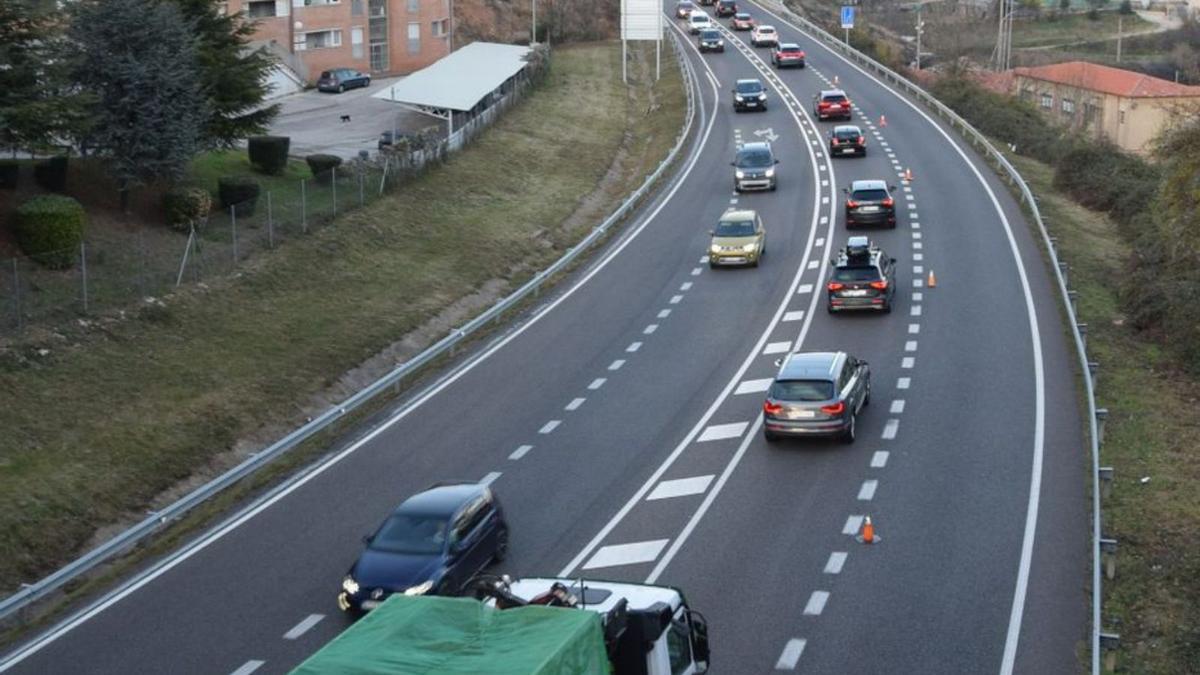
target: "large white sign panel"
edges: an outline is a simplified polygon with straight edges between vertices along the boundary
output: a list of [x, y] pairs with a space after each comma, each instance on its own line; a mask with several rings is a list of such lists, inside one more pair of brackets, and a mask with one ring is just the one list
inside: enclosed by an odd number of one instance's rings
[[661, 0], [622, 0], [621, 33], [622, 40], [661, 40], [663, 28]]

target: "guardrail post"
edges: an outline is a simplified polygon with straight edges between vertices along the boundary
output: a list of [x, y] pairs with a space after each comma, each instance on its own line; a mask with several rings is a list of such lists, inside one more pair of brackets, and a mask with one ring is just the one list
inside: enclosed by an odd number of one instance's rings
[[1097, 426], [1097, 446], [1103, 446], [1104, 441], [1106, 421], [1108, 416], [1108, 412], [1107, 408], [1097, 408], [1095, 411]]
[[1067, 294], [1070, 304], [1072, 315], [1074, 317], [1077, 313], [1077, 308], [1078, 292], [1074, 290], [1068, 290]]
[[1098, 387], [1098, 375], [1099, 363], [1096, 361], [1088, 361], [1088, 369], [1091, 380], [1093, 391]]
[[232, 239], [232, 249], [234, 264], [235, 268], [238, 261], [237, 231], [236, 212], [236, 205], [231, 205], [230, 208], [231, 223]]
[[1064, 285], [1069, 285], [1069, 278], [1068, 276], [1069, 266], [1066, 262], [1060, 261], [1058, 265], [1063, 281]]
[[337, 177], [337, 168], [335, 165], [331, 170], [332, 203], [332, 212], [335, 218], [337, 214], [337, 193], [336, 189]]
[[1048, 238], [1050, 245], [1051, 252], [1057, 255], [1057, 246], [1058, 238], [1054, 236], [1049, 236]]
[[1107, 500], [1111, 495], [1114, 476], [1114, 469], [1111, 467], [1099, 467], [1098, 472], [1099, 481], [1100, 481], [1101, 496], [1103, 500]]
[[303, 233], [307, 233], [306, 208], [306, 179], [300, 179], [301, 195], [301, 224]]
[[86, 258], [86, 243], [81, 240], [80, 245], [81, 279], [82, 283], [82, 308], [85, 315], [88, 311], [88, 303], [89, 305], [88, 292], [87, 261]]
[[1075, 324], [1080, 335], [1081, 340], [1085, 353], [1087, 346], [1087, 336], [1088, 324], [1079, 322], [1080, 323]]
[[1104, 653], [1104, 670], [1107, 672], [1114, 672], [1116, 668], [1116, 656], [1120, 638], [1118, 633], [1112, 633], [1100, 632], [1100, 639], [1101, 649]]
[[267, 199], [267, 214], [268, 244], [269, 248], [274, 248], [273, 225], [273, 209], [271, 193], [268, 191], [266, 195]]
[[1115, 560], [1118, 544], [1117, 539], [1107, 538], [1100, 539], [1100, 548], [1104, 557], [1105, 575], [1108, 580], [1113, 580], [1115, 576]]

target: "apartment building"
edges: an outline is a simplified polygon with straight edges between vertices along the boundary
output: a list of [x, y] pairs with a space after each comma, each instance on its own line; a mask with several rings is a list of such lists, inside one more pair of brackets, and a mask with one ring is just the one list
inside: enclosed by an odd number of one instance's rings
[[321, 71], [336, 67], [347, 67], [378, 75], [407, 74], [427, 66], [450, 53], [450, 9], [452, 0], [230, 0], [224, 4], [226, 12], [243, 12], [257, 25], [256, 39], [276, 45], [275, 51], [290, 54], [289, 65], [311, 83], [315, 83]]
[[1073, 128], [1079, 128], [1107, 138], [1124, 150], [1145, 154], [1150, 150], [1150, 144], [1161, 131], [1178, 118], [1183, 110], [1200, 109], [1200, 87], [1183, 85], [1135, 72], [1088, 62], [1076, 61], [1037, 67], [1019, 67], [1014, 69], [1012, 87], [1017, 95], [1034, 104], [1047, 115]]

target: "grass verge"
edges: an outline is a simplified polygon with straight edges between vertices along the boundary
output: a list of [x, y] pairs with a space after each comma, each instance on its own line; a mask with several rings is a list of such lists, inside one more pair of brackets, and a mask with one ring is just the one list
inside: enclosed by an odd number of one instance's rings
[[[98, 528], [141, 511], [160, 493], [203, 469], [229, 449], [266, 442], [300, 421], [342, 375], [437, 316], [444, 308], [487, 287], [503, 293], [557, 257], [642, 180], [670, 149], [682, 120], [685, 96], [677, 69], [665, 66], [659, 84], [622, 85], [619, 46], [608, 43], [558, 47], [546, 83], [465, 151], [398, 191], [242, 268], [240, 277], [178, 294], [140, 309], [133, 318], [74, 327], [0, 353], [0, 428], [7, 430], [0, 445], [0, 570], [0, 586], [10, 590], [73, 557]], [[646, 101], [653, 99], [661, 108], [649, 111]]]
[[1112, 220], [1083, 208], [1052, 188], [1053, 168], [1033, 160], [1009, 155], [1038, 198], [1042, 214], [1059, 242], [1059, 254], [1070, 266], [1070, 286], [1078, 292], [1079, 319], [1088, 324], [1088, 356], [1100, 363], [1096, 405], [1110, 409], [1100, 463], [1114, 467], [1115, 479], [1111, 497], [1104, 502], [1105, 535], [1120, 541], [1115, 579], [1104, 581], [1103, 628], [1122, 634], [1117, 672], [1163, 674], [1194, 672], [1200, 658], [1200, 556], [1195, 536], [1200, 530], [1200, 456], [1195, 451], [1195, 440], [1200, 432], [1200, 383], [1184, 374], [1155, 339], [1131, 329], [1120, 313], [1119, 288], [1129, 251]]

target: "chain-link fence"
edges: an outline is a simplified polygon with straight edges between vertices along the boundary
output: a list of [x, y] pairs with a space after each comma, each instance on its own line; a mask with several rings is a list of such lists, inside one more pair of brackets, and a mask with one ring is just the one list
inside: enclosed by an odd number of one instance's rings
[[53, 324], [84, 315], [121, 310], [186, 284], [229, 274], [256, 255], [331, 222], [339, 215], [368, 205], [477, 138], [482, 131], [518, 102], [544, 70], [544, 56], [530, 75], [508, 85], [492, 105], [470, 117], [448, 137], [426, 134], [396, 138], [397, 142], [368, 159], [358, 158], [320, 175], [268, 191], [252, 200], [216, 210], [182, 234], [163, 228], [113, 228], [89, 230], [77, 248], [0, 260], [0, 333], [14, 333], [32, 324]]

